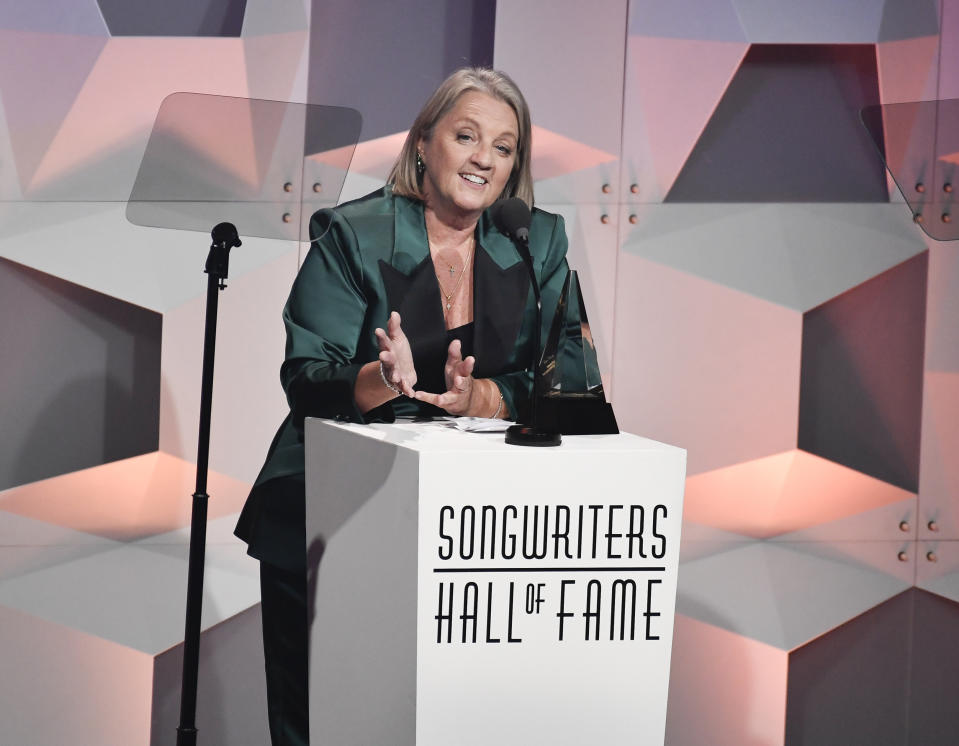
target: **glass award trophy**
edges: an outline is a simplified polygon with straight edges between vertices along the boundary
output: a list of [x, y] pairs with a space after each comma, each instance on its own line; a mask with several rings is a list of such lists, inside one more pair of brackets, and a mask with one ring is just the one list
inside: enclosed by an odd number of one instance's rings
[[542, 423], [565, 435], [615, 433], [619, 431], [611, 405], [606, 401], [594, 342], [577, 273], [571, 269], [568, 275], [555, 312], [540, 364], [539, 408]]

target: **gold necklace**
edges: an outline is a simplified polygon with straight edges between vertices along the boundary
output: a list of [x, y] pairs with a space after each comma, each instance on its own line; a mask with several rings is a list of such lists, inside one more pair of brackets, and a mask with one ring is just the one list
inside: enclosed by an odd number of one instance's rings
[[[452, 299], [460, 286], [469, 266], [475, 242], [475, 237], [471, 242], [471, 244], [464, 262], [463, 269], [458, 279], [449, 293], [444, 290], [442, 283], [438, 274], [436, 276], [441, 293], [445, 298], [445, 308], [447, 312], [452, 308]], [[450, 263], [449, 268], [451, 276], [456, 272]]]

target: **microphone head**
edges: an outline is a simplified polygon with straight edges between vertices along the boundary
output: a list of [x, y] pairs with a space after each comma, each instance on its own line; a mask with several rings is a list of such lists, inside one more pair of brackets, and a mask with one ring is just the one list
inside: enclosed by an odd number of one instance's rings
[[228, 249], [234, 247], [238, 247], [242, 245], [236, 228], [232, 223], [226, 222], [217, 224], [212, 230], [211, 234], [214, 244], [219, 245], [226, 245]]
[[494, 224], [499, 231], [512, 238], [528, 239], [528, 233], [531, 222], [531, 211], [525, 202], [519, 198], [513, 197], [495, 202], [491, 208], [491, 213]]

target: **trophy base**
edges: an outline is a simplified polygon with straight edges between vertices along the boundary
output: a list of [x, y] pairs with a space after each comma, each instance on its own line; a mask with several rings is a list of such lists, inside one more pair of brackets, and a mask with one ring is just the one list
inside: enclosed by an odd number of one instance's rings
[[539, 430], [527, 425], [514, 425], [507, 428], [505, 441], [507, 444], [524, 446], [543, 447], [559, 446], [562, 440], [560, 432], [546, 432]]
[[547, 427], [566, 435], [601, 434], [617, 434], [619, 430], [612, 407], [603, 397], [586, 394], [565, 393], [548, 395], [539, 400], [540, 417]]

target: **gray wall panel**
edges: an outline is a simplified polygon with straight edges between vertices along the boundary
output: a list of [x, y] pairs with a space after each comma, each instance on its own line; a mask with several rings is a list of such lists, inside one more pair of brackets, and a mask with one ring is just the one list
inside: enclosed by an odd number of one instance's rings
[[875, 45], [755, 45], [751, 47], [667, 196], [666, 202], [886, 202], [888, 198], [884, 168], [858, 117], [859, 108], [879, 101]]
[[311, 19], [309, 102], [358, 108], [363, 118], [362, 140], [367, 140], [408, 129], [420, 108], [438, 84], [454, 69], [467, 65], [492, 65], [493, 35], [496, 3], [488, 0], [417, 0], [402, 4], [402, 12], [397, 12], [398, 5], [388, 0], [314, 0]]
[[0, 409], [2, 413], [4, 446], [0, 451], [0, 489], [2, 489], [158, 449], [161, 318], [158, 314], [0, 258], [0, 348], [3, 352], [0, 370]]

